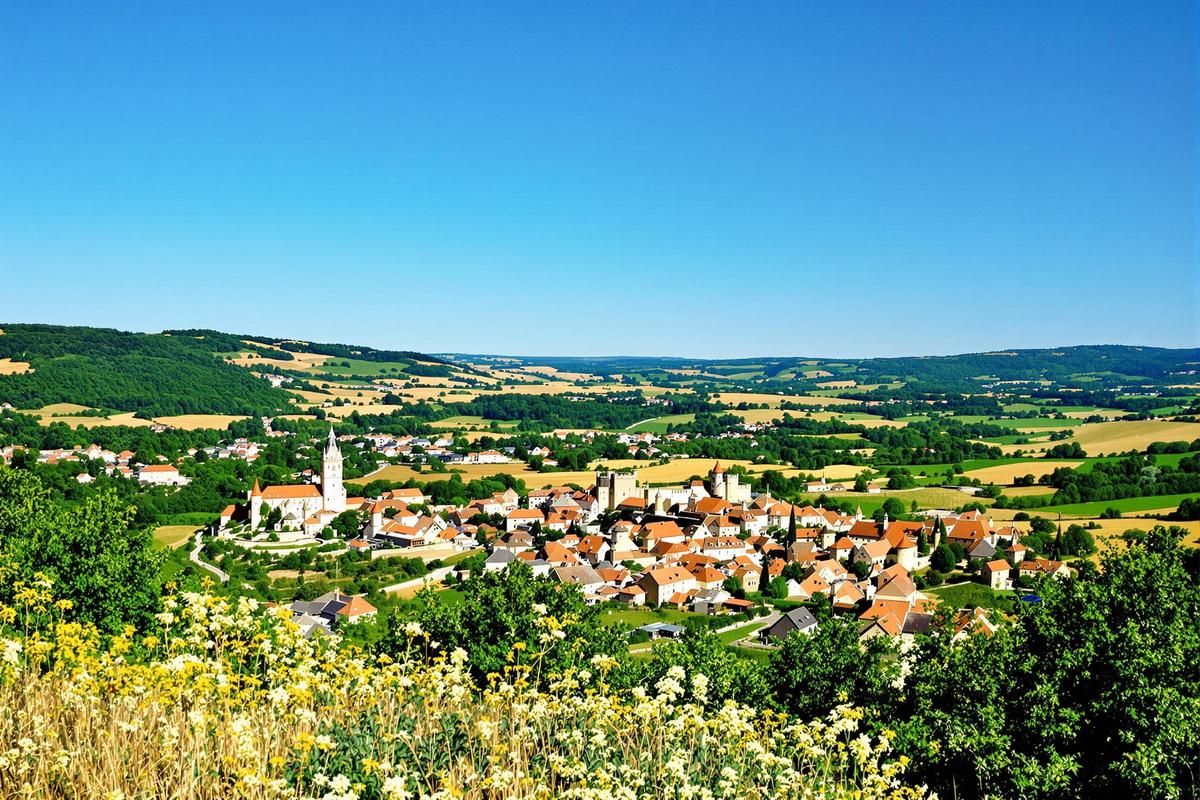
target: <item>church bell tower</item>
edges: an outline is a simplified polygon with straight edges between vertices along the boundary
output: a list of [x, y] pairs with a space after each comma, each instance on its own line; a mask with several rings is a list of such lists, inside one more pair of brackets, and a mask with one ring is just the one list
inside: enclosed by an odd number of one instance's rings
[[346, 510], [346, 494], [343, 482], [343, 457], [337, 443], [332, 425], [329, 431], [327, 443], [322, 456], [321, 481], [321, 489], [325, 511], [340, 513]]

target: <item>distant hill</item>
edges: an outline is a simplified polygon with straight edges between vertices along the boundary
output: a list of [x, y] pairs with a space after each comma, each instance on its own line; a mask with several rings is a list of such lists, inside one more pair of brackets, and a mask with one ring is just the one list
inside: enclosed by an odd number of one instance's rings
[[634, 375], [653, 381], [655, 374], [683, 370], [698, 371], [703, 378], [808, 380], [813, 383], [832, 380], [855, 380], [858, 384], [917, 383], [937, 385], [942, 391], [977, 391], [981, 383], [992, 381], [1046, 381], [1098, 388], [1110, 385], [1136, 383], [1158, 384], [1182, 382], [1178, 375], [1200, 368], [1200, 349], [1174, 349], [1117, 345], [1088, 345], [1046, 349], [1029, 349], [943, 356], [851, 359], [833, 359], [817, 357], [762, 357], [738, 359], [704, 359], [673, 357], [525, 357], [443, 354], [448, 359], [507, 366], [544, 365], [566, 372], [586, 372], [603, 376]]
[[241, 368], [225, 362], [214, 354], [214, 347], [223, 346], [223, 342], [166, 335], [133, 333], [101, 328], [0, 323], [0, 357], [30, 364], [28, 371], [0, 376], [0, 399], [20, 409], [39, 408], [48, 404], [69, 402], [102, 409], [144, 413], [149, 416], [210, 413], [255, 415], [294, 410], [289, 395]]
[[0, 323], [0, 360], [28, 364], [28, 369], [0, 370], [0, 400], [20, 409], [32, 409], [55, 403], [74, 403], [100, 409], [142, 413], [147, 416], [194, 414], [270, 415], [299, 411], [288, 392], [274, 387], [247, 369], [225, 360], [231, 355], [250, 352], [274, 361], [291, 361], [293, 353], [316, 353], [359, 361], [397, 363], [410, 375], [438, 375], [464, 371], [462, 367], [452, 367], [443, 360], [412, 351], [382, 351], [367, 347], [314, 343], [230, 334], [212, 330], [174, 330], [154, 335], [91, 327]]

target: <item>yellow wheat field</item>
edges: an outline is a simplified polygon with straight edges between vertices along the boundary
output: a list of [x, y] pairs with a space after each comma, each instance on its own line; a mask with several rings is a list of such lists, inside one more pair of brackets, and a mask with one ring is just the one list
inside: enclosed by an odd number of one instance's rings
[[185, 430], [193, 430], [205, 428], [221, 430], [225, 429], [230, 423], [248, 418], [242, 415], [202, 414], [189, 414], [158, 417], [154, 420], [161, 424]]
[[19, 374], [31, 371], [29, 363], [25, 362], [15, 361], [10, 358], [4, 358], [0, 360], [0, 375], [10, 375]]
[[966, 477], [975, 478], [985, 483], [993, 483], [1001, 485], [1011, 484], [1016, 478], [1032, 474], [1035, 479], [1052, 472], [1058, 468], [1076, 468], [1084, 462], [1076, 460], [1037, 460], [992, 466], [966, 472]]
[[[1200, 424], [1158, 420], [1142, 420], [1138, 421], [1119, 421], [1085, 424], [1075, 428], [1074, 436], [1065, 442], [1078, 442], [1089, 456], [1108, 455], [1126, 452], [1132, 450], [1143, 450], [1152, 442], [1189, 441], [1200, 439]], [[1047, 442], [1034, 445], [1006, 445], [1001, 448], [1006, 454], [1020, 449], [1044, 452], [1060, 442]]]

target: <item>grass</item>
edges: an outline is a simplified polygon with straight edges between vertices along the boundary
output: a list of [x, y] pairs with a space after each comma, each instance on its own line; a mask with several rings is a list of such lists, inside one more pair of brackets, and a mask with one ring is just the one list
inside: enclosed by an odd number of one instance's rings
[[667, 433], [669, 426], [686, 424], [695, 421], [695, 414], [677, 414], [659, 417], [642, 421], [628, 428], [631, 432], [648, 432], [660, 435]]
[[1011, 610], [1016, 593], [1009, 591], [996, 591], [983, 584], [973, 582], [926, 589], [926, 593], [957, 609], [979, 607], [1007, 611]]
[[695, 615], [688, 612], [682, 612], [672, 608], [663, 607], [658, 609], [640, 608], [616, 609], [602, 612], [600, 616], [601, 624], [608, 626], [622, 623], [636, 629], [644, 625], [656, 622], [663, 622], [675, 624], [680, 624], [686, 619]]
[[1199, 494], [1179, 494], [1129, 498], [1052, 506], [1027, 510], [1031, 514], [1060, 513], [1087, 517], [1096, 516], [1111, 507], [1123, 513], [1134, 513], [1176, 508], [1183, 499], [1200, 497]]
[[1022, 430], [1028, 429], [1033, 430], [1051, 428], [1065, 428], [1076, 427], [1080, 426], [1080, 420], [1066, 419], [1040, 418], [1008, 419], [990, 420], [989, 423], [997, 426]]
[[723, 632], [717, 635], [722, 642], [727, 645], [731, 645], [733, 642], [750, 636], [760, 629], [765, 626], [765, 622], [757, 622], [740, 626], [732, 630]]

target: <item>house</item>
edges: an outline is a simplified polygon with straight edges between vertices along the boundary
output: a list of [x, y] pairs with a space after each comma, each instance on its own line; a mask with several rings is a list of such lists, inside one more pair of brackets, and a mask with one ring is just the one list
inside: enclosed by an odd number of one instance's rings
[[1018, 566], [1019, 577], [1030, 578], [1048, 575], [1060, 578], [1070, 577], [1070, 570], [1064, 562], [1040, 558], [1023, 560]]
[[663, 622], [654, 622], [640, 627], [637, 629], [647, 633], [650, 639], [669, 638], [673, 639], [682, 636], [685, 630], [684, 626], [675, 625]]
[[721, 561], [732, 560], [747, 550], [746, 543], [734, 536], [705, 537], [701, 543], [701, 553]]
[[545, 519], [543, 512], [538, 508], [522, 509], [519, 508], [508, 512], [505, 518], [505, 530], [510, 532], [519, 528], [532, 526], [534, 523], [543, 524]]
[[180, 486], [188, 484], [189, 479], [180, 475], [179, 471], [175, 466], [167, 464], [146, 465], [138, 471], [137, 476], [139, 483], [151, 485]]
[[560, 567], [552, 570], [551, 574], [557, 582], [570, 584], [578, 586], [584, 591], [585, 595], [594, 594], [605, 582], [590, 565], [576, 565]]
[[996, 632], [997, 626], [992, 622], [983, 608], [977, 607], [973, 609], [963, 609], [956, 614], [953, 624], [955, 632], [951, 641], [960, 641], [969, 635], [980, 634], [989, 636]]
[[878, 539], [856, 547], [853, 558], [856, 563], [864, 563], [869, 565], [873, 568], [881, 568], [893, 546], [885, 539]]
[[798, 607], [781, 616], [776, 622], [761, 632], [760, 639], [774, 639], [779, 641], [796, 632], [807, 635], [815, 631], [818, 625], [815, 615], [807, 607]]
[[304, 631], [306, 635], [319, 627], [327, 631], [332, 629], [337, 625], [354, 623], [374, 617], [378, 610], [361, 596], [344, 594], [337, 589], [310, 601], [295, 601], [288, 607], [293, 613], [293, 620], [301, 624], [302, 630], [308, 625], [308, 629]]
[[485, 560], [483, 566], [485, 571], [497, 571], [505, 568], [511, 563], [517, 559], [517, 555], [513, 551], [502, 548], [496, 548]]
[[656, 607], [660, 606], [672, 599], [674, 595], [681, 593], [685, 594], [696, 588], [696, 581], [693, 575], [681, 566], [665, 566], [648, 570], [637, 584], [646, 591], [646, 604]]
[[981, 573], [991, 589], [999, 591], [1012, 588], [1010, 578], [1012, 567], [1005, 559], [995, 559], [984, 564]]

